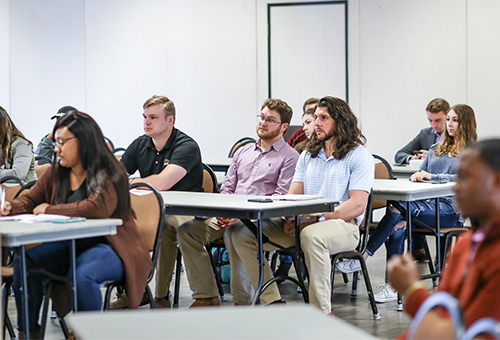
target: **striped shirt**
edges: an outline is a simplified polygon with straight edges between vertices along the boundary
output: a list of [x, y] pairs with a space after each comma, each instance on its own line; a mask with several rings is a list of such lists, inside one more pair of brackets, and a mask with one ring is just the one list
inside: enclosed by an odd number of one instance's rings
[[[354, 190], [361, 190], [370, 193], [374, 180], [374, 162], [373, 157], [369, 151], [361, 145], [352, 150], [342, 159], [338, 160], [333, 155], [327, 159], [324, 149], [321, 150], [316, 158], [312, 158], [309, 152], [305, 151], [301, 154], [295, 170], [295, 174], [292, 182], [301, 182], [304, 186], [304, 194], [319, 194], [326, 198], [331, 198], [342, 203], [349, 199], [349, 191]], [[363, 219], [363, 214], [356, 218], [359, 225]]]
[[277, 141], [266, 151], [262, 151], [260, 140], [255, 144], [248, 145], [238, 150], [234, 156], [225, 178], [220, 193], [227, 194], [260, 195], [280, 195], [287, 194], [299, 156], [298, 152], [291, 147], [282, 138]]

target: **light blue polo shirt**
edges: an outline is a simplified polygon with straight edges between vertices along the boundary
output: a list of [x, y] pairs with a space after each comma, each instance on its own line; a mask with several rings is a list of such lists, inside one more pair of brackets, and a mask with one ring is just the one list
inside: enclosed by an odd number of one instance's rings
[[[331, 198], [342, 203], [349, 199], [349, 191], [354, 190], [362, 190], [370, 193], [374, 180], [374, 162], [372, 154], [362, 146], [358, 146], [347, 154], [343, 159], [339, 160], [332, 156], [327, 159], [324, 149], [321, 150], [316, 158], [312, 158], [309, 152], [306, 151], [302, 152], [296, 166], [294, 177], [292, 182], [302, 182], [304, 185], [304, 194], [318, 194], [322, 195], [326, 198]], [[363, 221], [363, 214], [356, 218], [358, 225]]]

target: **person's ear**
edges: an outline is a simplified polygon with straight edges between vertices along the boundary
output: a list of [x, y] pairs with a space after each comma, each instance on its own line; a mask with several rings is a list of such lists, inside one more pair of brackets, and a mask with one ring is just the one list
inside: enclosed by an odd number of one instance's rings
[[281, 132], [282, 132], [284, 133], [287, 129], [289, 127], [289, 123], [283, 123], [281, 127]]
[[492, 194], [495, 190], [496, 191], [500, 194], [500, 172], [496, 171], [494, 172], [493, 178], [488, 189]]

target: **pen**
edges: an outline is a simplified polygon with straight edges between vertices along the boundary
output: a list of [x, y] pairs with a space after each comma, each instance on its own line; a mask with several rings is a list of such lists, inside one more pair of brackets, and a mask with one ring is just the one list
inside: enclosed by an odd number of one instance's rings
[[6, 189], [4, 186], [2, 192], [2, 198], [1, 196], [2, 201], [1, 203], [1, 207], [0, 211], [3, 212], [5, 205]]

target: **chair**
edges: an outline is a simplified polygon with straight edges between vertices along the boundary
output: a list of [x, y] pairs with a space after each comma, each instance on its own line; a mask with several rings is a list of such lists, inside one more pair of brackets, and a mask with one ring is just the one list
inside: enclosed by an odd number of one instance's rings
[[[165, 208], [161, 195], [154, 187], [147, 183], [132, 183], [130, 189], [140, 188], [148, 190], [152, 192], [146, 195], [142, 194], [140, 195], [130, 192], [131, 204], [136, 216], [135, 220], [143, 241], [147, 248], [152, 254], [152, 268], [146, 284], [145, 291], [152, 309], [155, 307], [154, 298], [149, 287], [149, 283], [153, 277], [159, 252], [161, 240], [161, 236], [164, 225]], [[106, 283], [106, 291], [103, 309], [105, 310], [109, 309], [112, 289], [117, 288], [125, 289], [125, 281]]]
[[432, 257], [429, 248], [427, 240], [425, 236], [432, 236], [436, 237], [436, 250], [437, 248], [437, 242], [441, 242], [441, 246], [444, 238], [444, 247], [440, 247], [440, 267], [439, 269], [441, 272], [444, 266], [445, 260], [450, 252], [453, 241], [453, 238], [457, 238], [463, 233], [470, 230], [470, 228], [465, 226], [463, 227], [440, 227], [439, 237], [437, 231], [437, 230], [413, 219], [411, 223], [417, 227], [412, 230], [412, 235], [422, 235], [424, 240], [424, 251], [425, 251], [427, 260], [429, 264], [431, 275], [435, 275], [435, 270], [432, 261]]
[[105, 139], [105, 141], [111, 151], [114, 152], [115, 148], [113, 143], [108, 137], [104, 137]]
[[37, 177], [37, 178], [41, 178], [41, 177], [45, 172], [49, 168], [50, 168], [52, 164], [50, 163], [44, 163], [46, 164], [39, 165], [35, 165], [35, 169]]
[[250, 137], [243, 137], [233, 144], [228, 155], [229, 159], [233, 157], [235, 152], [240, 148], [248, 144], [255, 143], [256, 143], [256, 140], [254, 138]]
[[13, 200], [23, 185], [23, 183], [18, 177], [10, 175], [9, 175], [0, 179], [0, 188], [2, 191], [5, 186], [6, 192], [6, 200], [9, 201]]
[[211, 193], [218, 193], [219, 191], [218, 183], [217, 178], [214, 172], [209, 166], [204, 163], [202, 163], [203, 171], [203, 184], [204, 192]]
[[[369, 236], [369, 223], [372, 210], [372, 193], [370, 193], [365, 212], [365, 217], [360, 226], [359, 244], [355, 250], [338, 253], [333, 255], [332, 262], [332, 283], [333, 281], [334, 273], [333, 266], [339, 259], [348, 259], [359, 260], [361, 265], [361, 270], [363, 274], [368, 295], [373, 314], [374, 320], [379, 320], [380, 318], [374, 297], [373, 289], [371, 283], [365, 260], [362, 255], [366, 248]], [[353, 275], [353, 284], [351, 294], [353, 297], [357, 296], [357, 284], [359, 272], [355, 272]]]
[[429, 311], [436, 307], [441, 306], [447, 309], [450, 314], [454, 327], [454, 339], [462, 339], [465, 332], [464, 319], [458, 301], [447, 292], [436, 292], [427, 298], [418, 310], [409, 327], [406, 339], [413, 339], [422, 320]]

